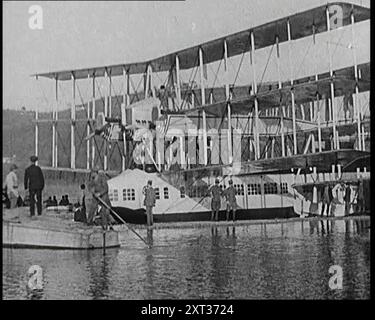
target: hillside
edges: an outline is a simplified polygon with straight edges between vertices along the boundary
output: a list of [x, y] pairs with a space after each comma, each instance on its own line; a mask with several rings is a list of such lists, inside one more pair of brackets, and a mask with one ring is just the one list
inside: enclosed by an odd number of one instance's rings
[[[29, 157], [35, 153], [35, 112], [31, 111], [26, 111], [3, 109], [2, 153], [3, 157], [9, 157], [16, 156], [16, 163], [19, 167], [20, 174], [29, 164]], [[52, 159], [52, 123], [39, 123], [39, 164], [42, 166], [50, 166]], [[58, 157], [59, 161], [58, 165], [62, 167], [70, 167], [70, 121], [58, 123]], [[85, 143], [80, 140], [86, 136], [85, 122], [77, 122], [76, 127], [76, 142], [77, 156], [76, 161], [77, 167], [83, 168], [86, 164]], [[59, 119], [70, 119], [70, 109], [59, 111]], [[85, 112], [82, 107], [77, 106], [76, 119], [86, 118]], [[39, 113], [39, 119], [51, 119], [53, 114], [49, 112]], [[96, 107], [97, 112], [103, 111], [103, 104], [101, 100], [96, 100]], [[3, 179], [8, 170], [9, 165], [3, 163]], [[116, 116], [118, 107], [113, 107], [113, 112]], [[113, 102], [115, 105], [118, 100]]]

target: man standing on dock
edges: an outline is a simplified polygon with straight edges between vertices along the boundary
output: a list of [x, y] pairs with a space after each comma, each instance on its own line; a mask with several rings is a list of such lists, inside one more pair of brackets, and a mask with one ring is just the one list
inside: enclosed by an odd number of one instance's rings
[[345, 215], [349, 215], [350, 214], [351, 202], [351, 188], [349, 183], [346, 185], [345, 192], [344, 200], [345, 204]]
[[332, 188], [330, 185], [326, 184], [323, 188], [322, 199], [322, 207], [321, 216], [323, 216], [325, 208], [326, 206], [326, 214], [328, 218], [330, 212], [331, 204], [333, 197], [332, 192]]
[[[87, 208], [88, 215], [87, 220], [87, 225], [92, 225], [94, 221], [94, 218], [98, 208], [99, 202], [98, 197], [110, 207], [111, 205], [109, 198], [108, 191], [108, 184], [103, 174], [99, 173], [99, 168], [93, 168], [91, 171], [91, 175], [88, 184], [88, 192], [85, 196], [85, 200]], [[106, 207], [101, 205], [100, 214], [101, 222], [103, 230], [107, 230], [109, 222], [111, 224], [111, 217], [109, 211]]]
[[32, 218], [35, 214], [35, 195], [37, 200], [37, 209], [38, 215], [42, 215], [42, 192], [45, 183], [44, 178], [42, 171], [40, 167], [36, 165], [36, 161], [38, 160], [38, 156], [31, 156], [30, 160], [32, 164], [25, 170], [24, 181], [24, 185], [25, 191], [29, 188], [30, 202], [30, 215]]
[[17, 168], [16, 164], [11, 164], [10, 169], [10, 171], [6, 177], [5, 184], [6, 190], [10, 203], [10, 207], [11, 209], [16, 207], [17, 205], [17, 200], [19, 195], [18, 188], [18, 181], [16, 172]]
[[153, 224], [152, 208], [155, 206], [156, 198], [156, 196], [154, 188], [152, 186], [152, 182], [153, 181], [149, 180], [147, 186], [146, 185], [143, 189], [143, 194], [145, 195], [144, 204], [146, 206], [147, 224], [148, 226], [152, 226]]
[[212, 186], [209, 190], [210, 193], [212, 197], [211, 206], [212, 212], [211, 217], [211, 221], [214, 221], [214, 218], [217, 222], [218, 220], [218, 216], [221, 205], [221, 199], [222, 191], [219, 185], [219, 180], [217, 177], [215, 180], [215, 185]]
[[236, 200], [236, 190], [233, 186], [233, 181], [231, 180], [229, 180], [229, 186], [223, 193], [226, 199], [227, 205], [226, 220], [229, 221], [229, 212], [232, 211], [233, 213], [233, 221], [235, 221], [235, 217], [237, 205]]

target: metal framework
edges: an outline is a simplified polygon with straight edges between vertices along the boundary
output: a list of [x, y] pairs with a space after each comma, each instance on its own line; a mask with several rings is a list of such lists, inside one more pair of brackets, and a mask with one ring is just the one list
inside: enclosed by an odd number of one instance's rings
[[[299, 153], [297, 133], [303, 131], [296, 127], [302, 123], [318, 123], [315, 131], [317, 135], [318, 151], [322, 152], [323, 127], [321, 109], [322, 98], [329, 97], [331, 121], [329, 125], [333, 132], [333, 150], [340, 150], [340, 138], [338, 133], [337, 106], [335, 100], [335, 92], [353, 91], [353, 105], [356, 115], [358, 150], [364, 151], [364, 129], [361, 110], [358, 101], [359, 92], [369, 90], [369, 83], [359, 77], [359, 67], [357, 63], [354, 28], [355, 23], [369, 19], [369, 9], [359, 6], [346, 3], [338, 3], [343, 10], [343, 26], [351, 26], [353, 49], [354, 77], [340, 77], [341, 70], [333, 70], [331, 46], [328, 40], [329, 70], [329, 77], [315, 73], [314, 79], [297, 79], [292, 61], [293, 42], [311, 35], [313, 48], [316, 53], [316, 34], [326, 32], [330, 35], [331, 30], [329, 5], [322, 6], [205, 43], [201, 45], [175, 52], [149, 61], [85, 69], [38, 74], [36, 77], [47, 77], [55, 80], [55, 96], [52, 113], [52, 168], [59, 168], [58, 149], [58, 122], [67, 120], [59, 118], [60, 95], [58, 89], [59, 81], [71, 80], [72, 86], [70, 117], [70, 169], [78, 169], [76, 163], [76, 123], [83, 120], [86, 125], [85, 130], [87, 137], [95, 132], [94, 126], [97, 116], [97, 92], [104, 100], [104, 115], [109, 118], [113, 117], [113, 99], [118, 99], [113, 90], [113, 77], [122, 77], [120, 112], [121, 123], [125, 126], [131, 121], [127, 118], [126, 111], [135, 100], [140, 100], [138, 89], [144, 79], [143, 93], [145, 98], [156, 97], [155, 85], [157, 73], [168, 71], [168, 86], [172, 88], [173, 95], [172, 100], [177, 113], [192, 116], [196, 112], [202, 117], [203, 165], [208, 165], [207, 124], [209, 116], [226, 117], [228, 125], [227, 146], [229, 163], [233, 162], [234, 151], [233, 134], [235, 128], [233, 116], [239, 117], [245, 115], [252, 118], [252, 130], [250, 134], [250, 148], [254, 142], [255, 160], [259, 160], [263, 157], [275, 157], [278, 140], [275, 138], [280, 137], [279, 156], [284, 157], [288, 154], [288, 140], [292, 135], [293, 156]], [[257, 79], [256, 64], [256, 51], [270, 46], [276, 46], [277, 82], [276, 88], [271, 84], [272, 89], [268, 90]], [[94, 140], [86, 140], [86, 153], [85, 170], [94, 167], [103, 152], [103, 169], [108, 170], [114, 169], [111, 164], [111, 156], [115, 147], [111, 141], [104, 140], [104, 153]], [[77, 79], [85, 79], [92, 82], [91, 102], [81, 103], [86, 107], [86, 119], [76, 119], [77, 94]], [[265, 145], [261, 151], [261, 138], [264, 138], [260, 130], [261, 120], [260, 116], [264, 110], [267, 116], [279, 118], [279, 130]], [[246, 51], [250, 56], [251, 79], [248, 86], [235, 86]], [[289, 66], [289, 83], [282, 83], [281, 70], [280, 46], [283, 42], [287, 45]], [[129, 151], [125, 131], [122, 131], [122, 141], [117, 144], [121, 157], [121, 170], [125, 170], [129, 165], [126, 156]], [[208, 65], [214, 61], [220, 61], [212, 87], [208, 88], [205, 74]], [[242, 55], [234, 81], [229, 80], [229, 58]], [[310, 132], [301, 153], [315, 152], [315, 133]], [[35, 120], [35, 151], [38, 156], [39, 123], [43, 121], [36, 111]], [[188, 88], [182, 88], [181, 71], [192, 69]], [[215, 87], [222, 60], [224, 67], [224, 83], [222, 87]], [[97, 78], [104, 78], [105, 88], [102, 94], [96, 84]], [[193, 85], [198, 68], [200, 84], [198, 90]], [[132, 79], [133, 75], [141, 75], [140, 81], [136, 87]], [[309, 121], [305, 113], [304, 103], [309, 103]], [[301, 119], [297, 119], [297, 108], [301, 115]], [[198, 96], [201, 103], [196, 102]]]

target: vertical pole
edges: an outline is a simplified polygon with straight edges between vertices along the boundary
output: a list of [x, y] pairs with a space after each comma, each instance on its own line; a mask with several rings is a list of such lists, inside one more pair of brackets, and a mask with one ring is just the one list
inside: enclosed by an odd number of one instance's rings
[[319, 95], [317, 92], [316, 96], [317, 114], [318, 132], [318, 146], [319, 152], [322, 152], [322, 140], [321, 123], [321, 115], [319, 103]]
[[[125, 128], [126, 124], [126, 107], [128, 106], [129, 90], [128, 83], [129, 85], [129, 75], [126, 71], [125, 67], [123, 68], [124, 86], [124, 92], [123, 99], [124, 107], [122, 110], [122, 124]], [[123, 135], [123, 144], [124, 152], [122, 156], [122, 171], [126, 171], [126, 155], [127, 151], [126, 134], [125, 130], [124, 128]]]
[[[108, 117], [108, 90], [107, 86], [108, 72], [106, 67], [105, 72], [105, 83], [106, 83], [104, 95], [104, 116], [107, 117]], [[104, 170], [105, 172], [108, 168], [108, 159], [107, 155], [108, 151], [108, 144], [106, 140], [104, 142]]]
[[[108, 112], [107, 117], [112, 117], [112, 80], [111, 71], [109, 71], [108, 76], [108, 86], [109, 84], [108, 93]], [[110, 161], [111, 153], [108, 151], [111, 150], [112, 145], [111, 141], [108, 141], [107, 144], [107, 149], [108, 155], [107, 166], [106, 170], [109, 170]]]
[[55, 80], [55, 101], [53, 105], [52, 112], [52, 151], [51, 149], [52, 160], [51, 167], [55, 167], [55, 119], [56, 101], [56, 88], [57, 90], [56, 81], [56, 77]]
[[[280, 98], [280, 125], [281, 137], [281, 141], [282, 157], [285, 157], [285, 145], [284, 126], [284, 115], [281, 96]], [[278, 88], [280, 91], [282, 87], [281, 79], [280, 64], [280, 54], [279, 41], [279, 37], [277, 34], [276, 39], [276, 43], [277, 63], [278, 83]], [[281, 90], [280, 92], [281, 95]]]
[[153, 85], [153, 70], [151, 65], [149, 65], [149, 85], [152, 97], [155, 97], [155, 89]]
[[58, 117], [58, 79], [56, 75], [55, 80], [55, 101], [53, 117], [53, 123], [52, 140], [53, 144], [52, 149], [52, 167], [57, 167], [57, 162], [58, 164], [57, 157], [58, 152], [57, 145], [57, 131], [56, 129]]
[[[317, 91], [316, 96], [316, 110], [318, 129], [318, 148], [319, 152], [322, 152], [322, 146], [321, 121], [321, 115], [319, 101], [319, 94]], [[316, 67], [315, 74], [315, 80], [317, 83], [318, 79], [318, 60], [317, 51], [315, 50], [315, 53], [314, 58]], [[316, 48], [316, 28], [314, 23], [312, 27], [313, 29], [313, 44], [314, 48]]]
[[362, 126], [362, 151], [366, 151], [365, 144], [365, 129], [363, 124]]
[[[95, 73], [93, 73], [92, 84], [92, 115], [91, 117], [92, 121], [95, 121]], [[91, 167], [94, 168], [95, 164], [95, 140], [93, 140], [91, 152], [92, 152], [91, 158], [92, 164], [91, 162]], [[95, 139], [95, 137], [91, 138], [94, 139]]]
[[260, 157], [260, 150], [259, 131], [258, 133], [259, 125], [259, 115], [258, 108], [257, 87], [256, 77], [255, 58], [255, 48], [254, 33], [255, 32], [251, 31], [250, 36], [251, 47], [250, 56], [250, 60], [252, 69], [253, 79], [253, 90], [255, 98], [254, 99], [254, 109], [255, 107], [254, 114], [255, 112], [254, 119], [254, 124], [253, 129], [254, 127], [255, 149], [255, 160], [258, 160]]
[[326, 16], [327, 30], [329, 37], [327, 45], [328, 46], [329, 64], [329, 69], [331, 81], [330, 83], [331, 99], [332, 120], [333, 122], [333, 143], [334, 149], [338, 149], [338, 136], [336, 126], [336, 117], [335, 98], [334, 93], [333, 72], [332, 60], [331, 49], [331, 43], [330, 45], [331, 37], [331, 29], [330, 25], [329, 10], [327, 5], [326, 10]]
[[179, 57], [177, 54], [175, 58], [176, 72], [176, 96], [178, 109], [180, 109], [181, 105], [181, 96], [180, 79], [180, 70]]
[[315, 153], [316, 151], [315, 142], [315, 138], [314, 133], [311, 133], [311, 139], [312, 153]]
[[76, 167], [75, 159], [76, 155], [75, 150], [75, 108], [76, 88], [76, 80], [74, 76], [74, 73], [71, 74], [72, 84], [72, 94], [71, 113], [71, 169], [75, 169]]
[[39, 106], [36, 106], [35, 115], [35, 156], [39, 157], [38, 156], [38, 148], [39, 150], [38, 145], [39, 131], [38, 118], [39, 120], [38, 110]]
[[147, 65], [146, 74], [146, 80], [144, 89], [145, 95], [145, 99], [149, 97], [150, 88], [151, 86], [150, 82], [151, 72], [151, 65], [149, 64]]
[[206, 115], [205, 111], [203, 107], [205, 103], [205, 88], [204, 73], [203, 66], [204, 68], [203, 53], [202, 48], [199, 48], [199, 54], [200, 72], [201, 92], [201, 98], [202, 104], [201, 102], [202, 107], [203, 123], [203, 145], [204, 151], [203, 149], [204, 159], [204, 163], [206, 166], [208, 162], [207, 155], [207, 136], [206, 119]]
[[228, 141], [228, 149], [229, 163], [232, 163], [233, 159], [232, 137], [231, 114], [231, 106], [229, 101], [230, 97], [229, 90], [229, 85], [228, 64], [228, 51], [227, 42], [228, 41], [224, 40], [224, 60], [225, 80], [225, 93], [227, 104], [228, 129], [228, 137], [227, 135]]
[[356, 81], [355, 91], [355, 95], [353, 98], [353, 108], [357, 115], [357, 124], [358, 146], [358, 150], [364, 150], [364, 144], [362, 147], [361, 130], [361, 112], [357, 98], [358, 98], [359, 89], [358, 88], [358, 69], [356, 51], [356, 41], [354, 29], [355, 20], [353, 7], [352, 6], [351, 15], [351, 28], [352, 46], [351, 46], [353, 58], [354, 69], [355, 83]]
[[108, 115], [106, 116], [111, 117], [112, 117], [112, 79], [111, 74], [110, 72], [108, 77], [109, 85], [109, 89], [108, 106]]
[[[90, 168], [90, 139], [87, 139], [86, 144], [86, 169], [89, 170]], [[89, 136], [90, 134], [90, 100], [88, 100], [87, 103], [87, 114], [86, 131], [86, 135]], [[88, 75], [88, 81], [90, 81], [90, 75]]]
[[293, 65], [291, 60], [292, 50], [292, 43], [291, 34], [290, 21], [288, 18], [287, 23], [288, 43], [289, 45], [288, 47], [289, 59], [290, 77], [291, 87], [292, 85], [291, 92], [292, 114], [293, 130], [293, 150], [295, 156], [297, 153], [297, 143], [296, 122], [296, 118], [295, 101], [293, 83], [294, 85], [294, 78]]

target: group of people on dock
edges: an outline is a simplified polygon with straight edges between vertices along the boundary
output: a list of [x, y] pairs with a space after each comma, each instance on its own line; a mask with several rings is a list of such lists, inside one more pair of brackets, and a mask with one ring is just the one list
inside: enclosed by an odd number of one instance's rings
[[[360, 214], [364, 213], [366, 210], [366, 206], [364, 186], [364, 182], [361, 178], [357, 183], [356, 190], [356, 194], [353, 198], [352, 194], [353, 194], [352, 190], [351, 183], [345, 183], [339, 186], [343, 189], [343, 201], [345, 205], [345, 215], [351, 214], [353, 207], [353, 211]], [[340, 203], [337, 194], [335, 197], [333, 187], [331, 184], [325, 184], [320, 190], [320, 197], [322, 205], [320, 215], [324, 217], [324, 212], [328, 216], [333, 216], [333, 205]], [[354, 207], [355, 201], [356, 199], [356, 206]]]
[[[35, 156], [31, 156], [30, 159], [31, 163], [29, 167], [26, 168], [24, 176], [24, 190], [29, 192], [28, 202], [30, 207], [30, 216], [33, 217], [35, 216], [35, 204], [37, 208], [37, 214], [40, 215], [42, 214], [42, 192], [44, 188], [44, 177], [42, 171], [40, 167], [36, 165], [38, 158]], [[10, 171], [6, 177], [5, 182], [3, 186], [3, 197], [8, 198], [8, 208], [14, 208], [18, 206], [23, 206], [25, 203], [22, 198], [19, 192], [18, 185], [17, 171], [18, 167], [14, 163], [10, 167]]]
[[210, 187], [209, 192], [212, 198], [211, 203], [211, 210], [212, 208], [211, 219], [213, 221], [218, 221], [219, 217], [219, 212], [221, 205], [221, 198], [224, 196], [226, 200], [226, 220], [229, 221], [230, 212], [232, 211], [232, 218], [235, 222], [236, 212], [237, 207], [236, 196], [237, 192], [233, 185], [233, 182], [230, 178], [229, 182], [229, 186], [224, 190], [219, 186], [220, 181], [216, 177], [214, 185]]
[[[108, 185], [106, 179], [103, 174], [99, 174], [99, 169], [95, 168], [91, 171], [87, 187], [88, 192], [84, 192], [82, 200], [82, 207], [78, 202], [78, 206], [84, 209], [83, 213], [86, 217], [86, 207], [87, 209], [87, 218], [83, 219], [89, 225], [93, 225], [96, 214], [99, 210], [100, 221], [104, 230], [110, 227], [114, 220], [111, 216], [107, 207], [103, 206], [101, 202], [107, 204], [109, 208], [111, 206], [108, 194]], [[71, 204], [68, 195], [63, 195], [58, 204], [55, 196], [50, 196], [46, 201], [42, 202], [42, 193], [45, 186], [45, 182], [43, 173], [41, 169], [36, 163], [38, 160], [38, 156], [30, 156], [31, 165], [26, 168], [24, 176], [24, 186], [25, 194], [28, 190], [29, 195], [28, 199], [31, 219], [35, 217], [35, 205], [37, 208], [37, 215], [42, 216], [42, 206], [45, 202], [46, 207], [57, 206], [70, 206]], [[12, 209], [18, 206], [17, 202], [21, 196], [18, 190], [17, 165], [13, 164], [10, 167], [10, 171], [6, 177], [3, 187], [3, 197], [5, 193], [9, 200], [8, 208]], [[84, 184], [80, 189], [85, 190]]]
[[[100, 216], [100, 222], [104, 230], [108, 230], [115, 221], [110, 213], [111, 209], [111, 205], [108, 193], [108, 184], [105, 175], [97, 167], [92, 169], [87, 183], [81, 185], [82, 195], [82, 206], [79, 201], [75, 206], [76, 212], [74, 220], [84, 222], [88, 225], [92, 225], [96, 222], [96, 218]], [[24, 176], [24, 185], [25, 193], [28, 189], [29, 196], [30, 216], [35, 218], [35, 205], [37, 208], [37, 214], [39, 217], [42, 213], [42, 194], [45, 184], [44, 177], [41, 169], [36, 163], [38, 159], [36, 156], [32, 156], [30, 166], [26, 168]], [[223, 189], [218, 178], [215, 178], [215, 184], [208, 189], [211, 200], [211, 221], [219, 221], [219, 213], [221, 206], [222, 196], [226, 201], [226, 220], [229, 221], [230, 215], [232, 211], [232, 220], [236, 221], [236, 211], [238, 207], [236, 200], [237, 191], [233, 184], [232, 178], [229, 181], [229, 186]], [[344, 190], [343, 200], [345, 204], [345, 216], [350, 214], [355, 202], [356, 202], [355, 212], [363, 214], [367, 207], [363, 180], [359, 179], [356, 190], [356, 194], [353, 198], [352, 183], [345, 183], [340, 186]], [[5, 189], [9, 200], [9, 208], [14, 208], [20, 206], [20, 198], [23, 203], [21, 196], [18, 189], [17, 166], [13, 163], [10, 167], [10, 171], [6, 177], [3, 189], [3, 197]], [[334, 196], [334, 187], [330, 184], [322, 185], [318, 190], [318, 197], [322, 204], [320, 215], [333, 215], [333, 207], [337, 201], [338, 196]], [[143, 189], [144, 199], [144, 205], [146, 209], [147, 225], [152, 227], [153, 223], [153, 216], [152, 211], [156, 201], [156, 192], [152, 186], [152, 182], [150, 179]], [[55, 206], [73, 206], [69, 200], [68, 195], [63, 195], [58, 204], [56, 196], [50, 197], [45, 201], [46, 207]]]

